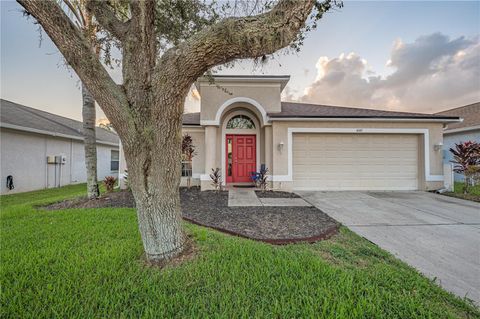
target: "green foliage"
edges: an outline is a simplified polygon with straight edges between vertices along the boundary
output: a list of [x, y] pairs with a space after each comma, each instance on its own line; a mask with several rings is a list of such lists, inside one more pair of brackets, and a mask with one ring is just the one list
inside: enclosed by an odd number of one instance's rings
[[205, 27], [209, 26], [217, 22], [220, 16], [217, 10], [217, 5], [216, 1], [197, 0], [166, 0], [156, 2], [156, 29], [162, 49], [166, 49], [177, 45]]
[[211, 317], [234, 318], [478, 318], [480, 314], [472, 305], [449, 294], [408, 266], [374, 245], [344, 228], [333, 239], [313, 244], [275, 246], [222, 234], [206, 228], [186, 224], [187, 231], [196, 243], [198, 254], [196, 258], [179, 266], [162, 270], [145, 267], [141, 259], [143, 252], [134, 209], [78, 209], [55, 211], [36, 210], [33, 206], [82, 195], [85, 184], [1, 197], [2, 206], [0, 223], [2, 237], [0, 278], [2, 286], [0, 318], [34, 317], [39, 318], [204, 318]]
[[455, 182], [454, 185], [454, 192], [447, 192], [442, 194], [449, 196], [463, 199], [478, 202], [480, 202], [480, 184], [475, 185], [468, 188], [468, 193], [464, 193], [465, 186], [465, 182]]
[[[464, 185], [464, 183], [462, 182], [455, 182], [454, 187], [454, 192], [457, 193], [463, 193]], [[470, 194], [475, 195], [480, 197], [480, 184], [473, 186], [470, 189]]]

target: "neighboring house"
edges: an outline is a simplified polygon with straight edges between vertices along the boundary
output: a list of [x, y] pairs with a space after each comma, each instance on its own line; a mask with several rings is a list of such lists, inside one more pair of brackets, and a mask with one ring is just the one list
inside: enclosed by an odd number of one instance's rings
[[[86, 173], [82, 127], [82, 122], [77, 121], [1, 99], [0, 109], [1, 175], [1, 194], [7, 194], [61, 186], [74, 183], [86, 182]], [[102, 180], [105, 176], [112, 175], [117, 176], [119, 161], [119, 140], [117, 134], [97, 127], [97, 134], [98, 178]], [[15, 189], [9, 190], [6, 186], [7, 176], [12, 176]]]
[[[201, 97], [201, 113], [185, 114], [183, 120], [183, 132], [192, 135], [197, 152], [193, 160], [193, 181], [204, 189], [212, 189], [209, 174], [212, 168], [221, 168], [223, 184], [250, 183], [250, 173], [259, 169], [265, 163], [273, 189], [294, 190], [429, 190], [443, 188], [443, 171], [441, 145], [443, 141], [443, 125], [460, 121], [458, 117], [426, 114], [408, 113], [285, 102], [281, 102], [281, 93], [289, 80], [289, 76], [215, 76], [215, 84], [205, 78], [200, 78], [195, 85]], [[121, 172], [126, 165], [121, 161]]]
[[[468, 141], [473, 141], [480, 142], [480, 102], [444, 111], [437, 113], [438, 115], [447, 116], [457, 116], [464, 119], [462, 122], [455, 123], [451, 123], [444, 129], [444, 163], [448, 165], [453, 158], [453, 154], [448, 150], [455, 147], [455, 144]], [[462, 174], [455, 173], [455, 181], [464, 181], [464, 175]]]

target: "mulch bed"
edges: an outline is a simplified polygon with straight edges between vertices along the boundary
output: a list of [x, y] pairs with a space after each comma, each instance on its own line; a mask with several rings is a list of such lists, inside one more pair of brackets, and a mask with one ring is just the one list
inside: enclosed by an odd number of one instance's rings
[[51, 204], [50, 205], [41, 207], [42, 209], [51, 210], [57, 210], [73, 208], [100, 208], [111, 207], [120, 208], [124, 207], [131, 208], [135, 207], [134, 199], [132, 193], [127, 191], [119, 191], [105, 194], [96, 200], [88, 200], [87, 197], [81, 197]]
[[[339, 225], [336, 221], [315, 207], [228, 207], [228, 192], [202, 191], [197, 187], [179, 189], [184, 219], [198, 225], [209, 227], [230, 234], [274, 244], [286, 244], [296, 242], [313, 242], [328, 238], [337, 233]], [[89, 201], [85, 198], [56, 203], [42, 208], [50, 210], [73, 208], [127, 207], [135, 207], [132, 193], [125, 191], [108, 194], [96, 201]], [[269, 191], [270, 199], [274, 196], [286, 196], [291, 193]], [[299, 196], [293, 194], [290, 198]]]

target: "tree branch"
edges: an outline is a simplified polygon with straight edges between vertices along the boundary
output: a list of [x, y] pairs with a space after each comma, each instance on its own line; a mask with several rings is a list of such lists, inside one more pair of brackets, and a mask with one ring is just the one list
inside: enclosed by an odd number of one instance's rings
[[[278, 50], [287, 46], [295, 40], [313, 8], [316, 0], [281, 0], [269, 12], [250, 17], [232, 18], [227, 18], [216, 24], [198, 33], [177, 47], [170, 50], [163, 58], [170, 61], [174, 59], [176, 64], [187, 74], [195, 79], [210, 68], [236, 59], [253, 58], [274, 53]], [[159, 63], [157, 69], [163, 68], [163, 63]]]
[[100, 62], [89, 42], [67, 16], [61, 8], [55, 1], [49, 0], [38, 1], [36, 0], [16, 0], [21, 5], [38, 21], [63, 55], [70, 66], [74, 69], [81, 80], [92, 94], [114, 126], [117, 131], [122, 130], [121, 124], [127, 120], [128, 115], [127, 111], [128, 107], [128, 102], [122, 88], [115, 83]]
[[[151, 111], [148, 106], [151, 102], [151, 98], [146, 92], [150, 91], [145, 89], [152, 87], [152, 71], [154, 70], [158, 56], [156, 32], [155, 27], [155, 0], [145, 0], [143, 1], [132, 1], [130, 5], [132, 16], [127, 36], [122, 45], [124, 49], [122, 53], [122, 73], [126, 95], [130, 103], [130, 108], [136, 112], [147, 113]], [[145, 94], [137, 94], [142, 90]]]
[[116, 38], [121, 41], [124, 40], [129, 28], [129, 22], [123, 22], [119, 20], [112, 9], [106, 1], [98, 0], [89, 0], [86, 5], [87, 9], [92, 12], [99, 24]]
[[81, 10], [77, 10], [74, 5], [70, 0], [63, 0], [63, 3], [67, 6], [70, 11], [75, 17], [77, 21], [78, 27], [81, 28], [85, 26], [86, 24], [85, 18], [83, 16], [80, 11]]

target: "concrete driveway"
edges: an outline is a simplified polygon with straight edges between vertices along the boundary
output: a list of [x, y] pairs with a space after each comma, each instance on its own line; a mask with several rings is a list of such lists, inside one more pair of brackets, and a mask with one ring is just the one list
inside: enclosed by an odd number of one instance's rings
[[424, 192], [298, 192], [303, 198], [353, 231], [378, 245], [431, 278], [436, 278], [441, 286], [461, 297], [467, 297], [480, 304], [480, 204], [472, 202]]

